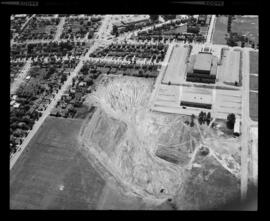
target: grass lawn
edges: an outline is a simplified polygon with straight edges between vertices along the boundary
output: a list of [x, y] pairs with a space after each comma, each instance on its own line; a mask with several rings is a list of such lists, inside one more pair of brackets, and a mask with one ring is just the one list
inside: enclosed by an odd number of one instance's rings
[[258, 90], [258, 77], [256, 76], [250, 75], [250, 90]]
[[[237, 196], [240, 196], [240, 181], [238, 180], [231, 174], [220, 165], [214, 157], [210, 156], [207, 156], [200, 160], [201, 168], [192, 168], [191, 172], [189, 176], [185, 181], [183, 185], [183, 191], [181, 191], [177, 197], [177, 203], [181, 209], [185, 210], [210, 209], [222, 209], [224, 205], [229, 204], [234, 200], [239, 200]], [[195, 162], [197, 163], [198, 153], [195, 158]]]
[[259, 66], [258, 61], [258, 52], [252, 51], [251, 50], [249, 54], [250, 56], [250, 73], [254, 73], [258, 74], [258, 70]]
[[242, 33], [240, 34], [245, 35], [246, 35], [252, 40], [257, 44], [259, 40], [259, 36], [258, 27], [259, 27], [258, 22], [258, 17], [249, 17], [237, 16], [232, 22], [232, 32]]
[[77, 136], [83, 120], [64, 119], [48, 117], [42, 126], [26, 148], [10, 172], [10, 209], [78, 209], [87, 210], [96, 208], [99, 197], [105, 184], [105, 182], [90, 164], [88, 160], [84, 157], [78, 147]]
[[213, 39], [213, 44], [219, 44], [226, 45], [227, 43], [226, 39], [225, 41], [225, 36], [227, 33], [227, 27], [228, 17], [226, 16], [220, 16], [218, 17], [217, 17], [214, 30]]
[[250, 107], [250, 118], [254, 121], [258, 121], [258, 93], [252, 92], [250, 92], [249, 100], [251, 101], [249, 101]]

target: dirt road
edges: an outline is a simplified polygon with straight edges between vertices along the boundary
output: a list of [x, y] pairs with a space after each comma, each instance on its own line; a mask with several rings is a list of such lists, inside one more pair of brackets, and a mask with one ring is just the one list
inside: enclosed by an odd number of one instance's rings
[[214, 28], [215, 23], [216, 19], [216, 16], [214, 15], [212, 15], [211, 21], [209, 27], [207, 35], [206, 43], [212, 43], [212, 39]]

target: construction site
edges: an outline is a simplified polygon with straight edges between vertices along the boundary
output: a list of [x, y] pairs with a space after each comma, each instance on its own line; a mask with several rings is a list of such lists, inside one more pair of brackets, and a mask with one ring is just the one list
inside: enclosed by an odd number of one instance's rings
[[[123, 192], [128, 195], [141, 198], [153, 205], [159, 205], [178, 196], [188, 180], [189, 174], [194, 170], [204, 167], [204, 160], [196, 162], [197, 157], [215, 161], [227, 172], [229, 177], [236, 185], [230, 187], [234, 193], [239, 193], [240, 171], [240, 147], [238, 138], [231, 138], [215, 128], [206, 125], [199, 125], [197, 118], [193, 127], [186, 124], [190, 117], [182, 114], [167, 114], [151, 110], [149, 106], [149, 100], [155, 82], [151, 79], [144, 79], [132, 77], [104, 76], [100, 81], [95, 92], [89, 95], [86, 102], [90, 105], [95, 105], [97, 109], [90, 119], [86, 119], [80, 131], [79, 139], [83, 149], [95, 158], [107, 171], [111, 175], [107, 177], [113, 178], [115, 182], [121, 184]], [[202, 185], [208, 185], [209, 180], [215, 185], [215, 179], [220, 179], [221, 174], [216, 174], [211, 170], [212, 175], [208, 174], [209, 179]], [[220, 205], [227, 202], [226, 191], [221, 198]], [[196, 205], [198, 209], [203, 205]], [[224, 188], [216, 186], [217, 189]]]

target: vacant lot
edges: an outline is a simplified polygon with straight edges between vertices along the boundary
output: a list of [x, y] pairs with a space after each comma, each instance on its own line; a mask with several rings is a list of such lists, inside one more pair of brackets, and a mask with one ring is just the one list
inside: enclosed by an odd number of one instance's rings
[[202, 159], [198, 158], [198, 154], [197, 153], [195, 160], [202, 167], [193, 168], [187, 178], [185, 182], [182, 190], [176, 198], [176, 202], [179, 209], [188, 210], [198, 210], [202, 209], [206, 210], [211, 209], [218, 209], [224, 206], [232, 201], [237, 199], [240, 195], [240, 182], [230, 173], [226, 170], [211, 156], [207, 156]]
[[259, 26], [258, 21], [258, 17], [249, 17], [237, 16], [232, 22], [232, 32], [236, 32], [247, 36], [247, 37], [255, 42], [255, 44], [257, 44], [259, 40], [258, 38], [259, 38], [258, 28]]
[[226, 45], [227, 42], [226, 42], [225, 38], [227, 33], [227, 29], [228, 17], [226, 16], [220, 16], [218, 17], [217, 17], [214, 30], [213, 39], [213, 43], [216, 44], [221, 44]]
[[95, 209], [101, 192], [105, 182], [89, 163], [89, 161], [80, 153], [77, 143], [77, 137], [82, 121], [76, 120], [53, 118], [47, 118], [43, 125], [26, 148], [24, 152], [10, 172], [10, 209]]
[[95, 123], [93, 127], [94, 129], [91, 134], [89, 134], [93, 143], [97, 144], [102, 150], [106, 152], [109, 157], [110, 157], [115, 154], [115, 150], [117, 146], [123, 137], [124, 133], [126, 132], [127, 126], [125, 123], [115, 119], [109, 117], [104, 113], [98, 110], [95, 114], [94, 118], [96, 119]]
[[258, 93], [254, 92], [250, 92], [249, 100], [250, 108], [250, 118], [255, 121], [258, 121]]
[[258, 77], [253, 75], [250, 75], [250, 90], [258, 90]]
[[258, 60], [258, 52], [250, 51], [250, 73], [253, 73], [258, 74], [258, 67], [259, 69]]

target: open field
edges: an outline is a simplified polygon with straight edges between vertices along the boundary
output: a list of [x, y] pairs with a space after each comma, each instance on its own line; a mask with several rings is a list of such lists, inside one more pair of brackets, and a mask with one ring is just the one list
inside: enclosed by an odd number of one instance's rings
[[259, 63], [258, 59], [259, 57], [257, 56], [259, 56], [258, 52], [252, 51], [249, 52], [250, 62], [250, 73], [259, 74], [258, 71], [259, 65], [258, 61]]
[[227, 41], [225, 39], [227, 33], [227, 29], [228, 17], [226, 16], [220, 16], [216, 18], [216, 21], [214, 29], [213, 40], [213, 44], [221, 44], [226, 45], [227, 43]]
[[250, 90], [258, 90], [258, 76], [250, 75]]
[[249, 104], [250, 109], [249, 107], [250, 111], [249, 109], [250, 113], [250, 118], [255, 121], [258, 121], [258, 93], [254, 92], [250, 92], [249, 98], [249, 102], [250, 106]]
[[95, 209], [101, 192], [105, 182], [89, 163], [85, 157], [81, 153], [78, 147], [77, 140], [77, 135], [82, 122], [81, 120], [73, 120], [54, 118], [48, 118], [33, 138], [20, 157], [10, 173], [10, 209]]
[[214, 157], [210, 156], [200, 158], [198, 153], [195, 158], [195, 162], [197, 163], [197, 166], [193, 168], [185, 181], [184, 186], [175, 198], [177, 205], [180, 210], [197, 210], [218, 209], [230, 203], [235, 200], [239, 200], [240, 192], [240, 180], [236, 179], [235, 177], [222, 167]]
[[167, 68], [163, 78], [162, 83], [166, 83], [167, 85], [170, 81], [171, 84], [179, 84], [183, 82], [184, 77], [186, 70], [186, 58], [188, 54], [188, 47], [184, 47], [182, 46], [176, 45], [173, 49]]
[[255, 44], [257, 44], [259, 40], [259, 33], [258, 26], [259, 28], [258, 19], [259, 21], [258, 17], [250, 17], [236, 16], [236, 19], [233, 19], [232, 24], [232, 32], [242, 33], [240, 34], [244, 35], [248, 36], [247, 37], [255, 42]]
[[147, 205], [144, 202], [142, 198], [123, 195], [116, 186], [112, 186], [106, 185], [103, 190], [103, 192], [100, 198], [99, 204], [97, 209], [102, 210], [143, 210], [147, 209]]

